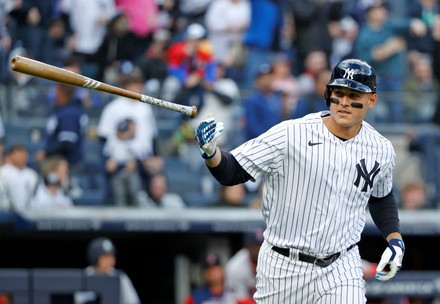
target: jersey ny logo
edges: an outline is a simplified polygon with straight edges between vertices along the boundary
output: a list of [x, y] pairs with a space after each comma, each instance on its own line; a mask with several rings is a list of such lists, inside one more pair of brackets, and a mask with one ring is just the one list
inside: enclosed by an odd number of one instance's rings
[[353, 80], [355, 71], [356, 70], [348, 68], [346, 69], [345, 70], [345, 74], [344, 72], [343, 78], [344, 78], [348, 79]]
[[317, 145], [322, 144], [322, 142], [318, 142], [314, 143], [310, 140], [308, 143], [309, 146], [313, 146]]
[[374, 179], [379, 172], [380, 170], [379, 164], [376, 160], [373, 169], [369, 172], [368, 172], [365, 161], [365, 159], [363, 159], [356, 165], [357, 173], [357, 177], [354, 183], [355, 187], [359, 187], [361, 179], [362, 177], [365, 181], [363, 187], [361, 190], [362, 192], [366, 192], [369, 186], [371, 189], [373, 186]]

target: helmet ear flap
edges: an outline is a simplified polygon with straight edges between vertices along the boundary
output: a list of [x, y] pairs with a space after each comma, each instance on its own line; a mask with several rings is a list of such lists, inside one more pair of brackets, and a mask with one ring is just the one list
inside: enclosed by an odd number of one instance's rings
[[324, 93], [324, 97], [325, 101], [327, 107], [330, 107], [330, 102], [331, 90], [332, 89], [328, 86], [327, 85]]

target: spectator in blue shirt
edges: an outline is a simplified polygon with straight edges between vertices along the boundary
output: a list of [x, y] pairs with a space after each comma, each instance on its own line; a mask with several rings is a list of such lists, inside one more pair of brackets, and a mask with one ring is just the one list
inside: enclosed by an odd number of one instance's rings
[[255, 77], [255, 88], [251, 94], [244, 101], [246, 124], [245, 132], [246, 134], [246, 139], [250, 139], [258, 136], [269, 129], [269, 128], [282, 121], [283, 107], [281, 92], [275, 92], [272, 90], [273, 74], [272, 67], [268, 64], [263, 64], [259, 69]]
[[325, 110], [329, 109], [323, 101], [323, 98], [327, 83], [328, 83], [331, 76], [332, 70], [324, 69], [314, 74], [314, 91], [300, 98], [293, 113], [292, 118], [299, 118], [307, 114]]
[[49, 156], [55, 155], [59, 155], [65, 158], [69, 163], [73, 171], [79, 167], [83, 157], [83, 144], [88, 123], [88, 117], [79, 100], [75, 96], [75, 87], [58, 83], [56, 83], [55, 104], [52, 114], [48, 118], [46, 122], [46, 141], [44, 149], [37, 154], [37, 161], [40, 161]]

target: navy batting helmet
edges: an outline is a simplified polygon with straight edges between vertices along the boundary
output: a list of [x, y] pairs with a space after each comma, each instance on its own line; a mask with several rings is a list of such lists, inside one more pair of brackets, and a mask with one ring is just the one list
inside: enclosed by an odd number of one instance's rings
[[92, 265], [96, 265], [98, 261], [99, 256], [106, 254], [114, 254], [116, 253], [116, 249], [110, 239], [102, 237], [92, 240], [88, 247], [88, 253], [87, 251], [89, 262]]
[[334, 68], [329, 82], [328, 83], [324, 95], [327, 107], [330, 105], [330, 94], [331, 96], [330, 87], [345, 87], [354, 90], [366, 93], [375, 93], [377, 85], [376, 82], [376, 75], [374, 70], [367, 62], [357, 59], [346, 59], [337, 64]]

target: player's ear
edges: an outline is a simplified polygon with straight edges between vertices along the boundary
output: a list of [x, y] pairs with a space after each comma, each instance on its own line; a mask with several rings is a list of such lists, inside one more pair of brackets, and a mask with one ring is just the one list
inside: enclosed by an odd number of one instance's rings
[[375, 105], [377, 101], [377, 94], [375, 93], [371, 93], [369, 97], [368, 108], [373, 108]]

